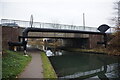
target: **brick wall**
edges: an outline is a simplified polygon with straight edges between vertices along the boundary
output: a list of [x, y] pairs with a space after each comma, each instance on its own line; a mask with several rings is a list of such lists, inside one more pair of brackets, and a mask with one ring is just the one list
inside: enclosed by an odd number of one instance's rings
[[14, 42], [18, 42], [18, 37], [20, 34], [20, 28], [15, 27], [17, 28], [9, 27], [4, 27], [3, 25], [2, 30], [2, 49], [8, 49], [9, 48], [8, 43], [10, 41]]

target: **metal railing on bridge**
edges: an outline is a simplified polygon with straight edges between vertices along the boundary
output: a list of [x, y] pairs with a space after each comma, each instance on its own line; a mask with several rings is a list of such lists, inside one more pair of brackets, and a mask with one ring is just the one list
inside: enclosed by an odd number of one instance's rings
[[[96, 27], [86, 27], [88, 26], [84, 27], [82, 26], [68, 25], [63, 24], [51, 23], [37, 22], [33, 22], [33, 27], [38, 28], [45, 28], [58, 29], [63, 29], [74, 30], [87, 31], [95, 32], [99, 32]], [[30, 27], [30, 21], [17, 20], [7, 19], [1, 19], [1, 24], [5, 25], [9, 23], [10, 25], [10, 23], [13, 24], [13, 23], [21, 27], [26, 27], [24, 28]], [[108, 32], [110, 33], [114, 31], [114, 29], [112, 28], [107, 31]]]

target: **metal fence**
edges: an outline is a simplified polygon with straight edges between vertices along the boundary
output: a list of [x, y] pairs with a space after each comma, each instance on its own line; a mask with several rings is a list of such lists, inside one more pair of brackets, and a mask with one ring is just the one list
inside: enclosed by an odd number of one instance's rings
[[[74, 30], [87, 31], [95, 32], [99, 32], [96, 27], [85, 27], [85, 28], [82, 26], [69, 25], [61, 24], [51, 23], [37, 22], [33, 22], [33, 27], [38, 28], [46, 28], [59, 29], [63, 29]], [[21, 27], [26, 27], [24, 28], [30, 27], [30, 21], [17, 20], [7, 19], [1, 19], [1, 24], [5, 24], [9, 23], [13, 24], [12, 23], [16, 24]], [[110, 33], [114, 31], [114, 29], [109, 29], [110, 30], [106, 31]]]

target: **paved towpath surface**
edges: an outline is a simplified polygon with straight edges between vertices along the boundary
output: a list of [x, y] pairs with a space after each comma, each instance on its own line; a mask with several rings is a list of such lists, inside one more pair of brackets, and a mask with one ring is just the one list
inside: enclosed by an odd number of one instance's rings
[[32, 58], [31, 62], [27, 65], [29, 66], [26, 66], [26, 67], [22, 73], [17, 77], [20, 78], [43, 78], [43, 73], [42, 62], [40, 52], [38, 49], [29, 49], [28, 51], [28, 55], [29, 53], [32, 57]]

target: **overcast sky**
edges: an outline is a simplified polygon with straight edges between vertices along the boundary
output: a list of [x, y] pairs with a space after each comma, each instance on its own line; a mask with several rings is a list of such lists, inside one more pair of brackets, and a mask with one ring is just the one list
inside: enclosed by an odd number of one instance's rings
[[46, 22], [51, 23], [49, 22], [56, 23], [69, 24], [82, 26], [83, 24], [83, 13], [85, 13], [85, 16], [86, 26], [95, 27], [97, 27], [102, 24], [107, 24], [111, 26], [110, 21], [109, 19], [112, 18], [114, 10], [113, 7], [113, 2], [117, 1], [115, 0], [0, 0], [0, 18], [14, 19], [21, 20], [28, 20], [29, 22], [31, 14], [33, 14], [34, 20], [34, 21], [41, 22]]

